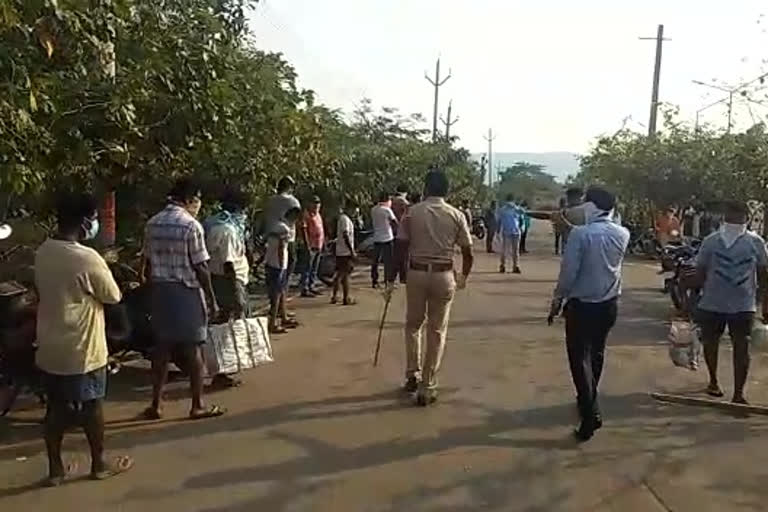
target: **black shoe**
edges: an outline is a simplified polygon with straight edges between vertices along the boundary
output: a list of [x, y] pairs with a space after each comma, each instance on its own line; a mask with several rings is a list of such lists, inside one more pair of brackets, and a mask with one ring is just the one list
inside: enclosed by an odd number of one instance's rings
[[414, 393], [418, 390], [419, 382], [415, 377], [409, 377], [406, 381], [404, 388], [403, 388], [405, 392], [410, 393]]
[[499, 269], [499, 273], [506, 273], [506, 269], [504, 265], [500, 265]]
[[301, 297], [306, 298], [314, 298], [316, 295], [311, 292], [312, 291], [305, 290], [301, 292]]
[[379, 289], [379, 287], [380, 287], [378, 283], [373, 283], [372, 286], [373, 289]]
[[594, 429], [595, 431], [599, 429], [603, 426], [603, 423], [602, 418], [600, 414], [596, 414], [594, 418]]
[[520, 274], [522, 273], [520, 268], [519, 267], [515, 267], [513, 270], [513, 273], [516, 274]]
[[577, 441], [581, 442], [585, 442], [589, 440], [593, 437], [595, 429], [591, 426], [588, 426], [582, 423], [579, 428], [574, 430], [573, 435]]
[[434, 404], [437, 400], [437, 393], [434, 391], [428, 391], [426, 392], [418, 392], [416, 399], [416, 403], [418, 406], [425, 407], [429, 405]]

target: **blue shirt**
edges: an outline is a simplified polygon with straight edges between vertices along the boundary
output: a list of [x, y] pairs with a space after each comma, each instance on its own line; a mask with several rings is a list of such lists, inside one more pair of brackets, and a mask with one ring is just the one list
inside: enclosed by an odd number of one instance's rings
[[629, 242], [629, 231], [611, 221], [609, 217], [601, 217], [587, 225], [574, 227], [570, 233], [561, 264], [560, 274], [554, 296], [561, 299], [577, 299], [584, 302], [593, 303], [604, 302], [618, 297], [621, 292], [621, 275], [623, 259]]
[[499, 231], [505, 236], [519, 236], [521, 232], [521, 228], [523, 221], [524, 211], [512, 202], [506, 204], [499, 210], [498, 215]]
[[752, 232], [746, 232], [737, 239], [731, 247], [726, 247], [720, 233], [716, 232], [707, 237], [702, 243], [696, 259], [696, 267], [704, 269], [706, 276], [698, 308], [703, 310], [718, 313], [740, 313], [756, 311], [757, 281], [757, 268], [768, 266], [768, 254], [763, 238]]

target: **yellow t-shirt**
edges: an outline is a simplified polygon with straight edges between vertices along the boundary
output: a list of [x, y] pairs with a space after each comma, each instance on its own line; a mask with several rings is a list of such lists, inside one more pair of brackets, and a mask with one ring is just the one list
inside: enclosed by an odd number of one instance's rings
[[103, 304], [117, 304], [121, 299], [121, 293], [104, 259], [94, 250], [75, 242], [49, 239], [38, 248], [35, 259], [35, 279], [39, 297], [37, 324], [37, 341], [39, 346], [36, 355], [37, 365], [45, 372], [60, 375], [84, 374], [105, 366], [108, 359]]

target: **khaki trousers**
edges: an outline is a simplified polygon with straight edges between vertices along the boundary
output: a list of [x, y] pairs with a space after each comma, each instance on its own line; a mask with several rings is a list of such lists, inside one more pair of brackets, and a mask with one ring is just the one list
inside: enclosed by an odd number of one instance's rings
[[[422, 387], [426, 389], [435, 389], [437, 385], [436, 375], [439, 370], [444, 351], [449, 317], [456, 286], [453, 271], [439, 272], [429, 272], [409, 269], [407, 285], [407, 307], [405, 333], [406, 357], [406, 378], [414, 377], [422, 379]], [[426, 352], [422, 360], [421, 332], [426, 322]]]
[[520, 250], [520, 235], [502, 235], [502, 243], [501, 245], [502, 249], [500, 255], [500, 265], [506, 267], [506, 263], [509, 257], [511, 256], [513, 268], [517, 268], [519, 266]]

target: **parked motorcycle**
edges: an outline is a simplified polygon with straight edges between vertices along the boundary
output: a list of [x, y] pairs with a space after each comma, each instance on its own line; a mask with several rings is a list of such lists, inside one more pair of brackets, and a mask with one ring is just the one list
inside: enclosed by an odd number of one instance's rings
[[669, 293], [674, 307], [679, 311], [690, 315], [695, 311], [700, 295], [700, 289], [688, 287], [689, 277], [695, 270], [695, 260], [701, 242], [697, 239], [687, 239], [675, 244], [670, 244], [663, 248], [661, 258], [662, 273], [671, 275], [664, 280], [664, 291]]
[[471, 230], [472, 230], [472, 234], [480, 240], [484, 239], [487, 234], [487, 229], [485, 221], [482, 217], [474, 217], [472, 221], [472, 225]]

